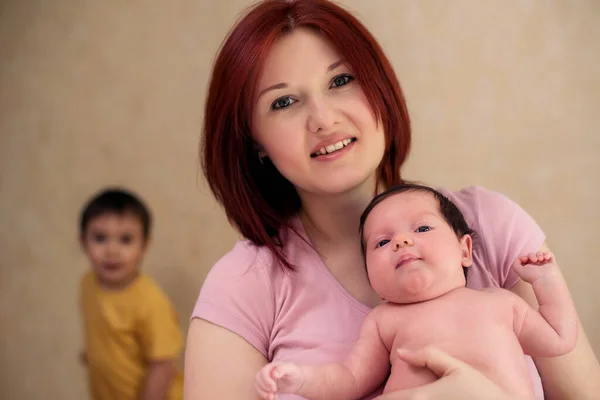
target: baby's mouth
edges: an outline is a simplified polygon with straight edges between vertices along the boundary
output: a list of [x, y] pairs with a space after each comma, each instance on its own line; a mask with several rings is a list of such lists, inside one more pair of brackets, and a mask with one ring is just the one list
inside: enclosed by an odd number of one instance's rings
[[416, 261], [421, 259], [417, 257], [407, 257], [400, 260], [399, 261], [396, 266], [396, 270], [397, 269], [410, 264]]

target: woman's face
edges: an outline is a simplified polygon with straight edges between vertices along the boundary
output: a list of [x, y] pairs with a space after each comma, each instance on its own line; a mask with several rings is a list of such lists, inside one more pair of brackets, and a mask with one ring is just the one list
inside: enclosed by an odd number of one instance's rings
[[267, 59], [258, 85], [257, 96], [254, 104], [253, 135], [263, 155], [267, 155], [282, 175], [296, 187], [300, 194], [331, 195], [355, 189], [361, 185], [373, 190], [376, 170], [384, 154], [385, 140], [382, 124], [378, 124], [371, 108], [361, 88], [348, 67], [329, 43], [318, 33], [305, 29], [298, 29], [276, 41]]

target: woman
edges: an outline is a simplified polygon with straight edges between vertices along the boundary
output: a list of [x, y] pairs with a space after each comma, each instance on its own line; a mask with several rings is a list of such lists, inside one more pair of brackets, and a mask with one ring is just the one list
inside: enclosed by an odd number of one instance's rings
[[[410, 148], [410, 126], [404, 99], [392, 67], [371, 34], [350, 14], [326, 0], [270, 1], [259, 2], [236, 24], [223, 45], [215, 63], [206, 104], [202, 157], [204, 172], [213, 193], [224, 208], [231, 223], [249, 240], [241, 241], [213, 267], [202, 288], [189, 328], [185, 374], [185, 399], [248, 399], [257, 397], [253, 388], [254, 376], [267, 361], [319, 362], [343, 359], [353, 344], [364, 316], [381, 301], [369, 285], [361, 253], [358, 227], [360, 214], [377, 192], [403, 181], [399, 171]], [[547, 249], [543, 232], [523, 210], [504, 196], [477, 187], [454, 192], [442, 190], [461, 210], [479, 238], [474, 244], [474, 265], [468, 279], [470, 287], [503, 286], [535, 304], [532, 288], [510, 272], [510, 262], [521, 254]], [[599, 366], [582, 329], [576, 349], [565, 357], [531, 361], [531, 372], [539, 398], [588, 398], [599, 392]], [[443, 378], [434, 384], [406, 392], [385, 395], [386, 399], [433, 398], [505, 398], [498, 388], [477, 372], [435, 349], [425, 349], [413, 354], [415, 365], [426, 366]]]

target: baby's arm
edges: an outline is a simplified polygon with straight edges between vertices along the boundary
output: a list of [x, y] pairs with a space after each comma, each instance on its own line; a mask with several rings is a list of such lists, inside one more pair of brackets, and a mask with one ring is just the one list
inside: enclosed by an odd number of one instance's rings
[[379, 330], [375, 310], [368, 315], [361, 328], [359, 339], [352, 349], [351, 353], [343, 363], [332, 363], [317, 365], [299, 365], [291, 363], [271, 363], [265, 366], [258, 374], [256, 380], [256, 386], [259, 393], [265, 399], [274, 399], [277, 393], [293, 393], [308, 399], [341, 399], [346, 400], [360, 398], [374, 391], [385, 379], [389, 373], [390, 368], [389, 359], [389, 351], [382, 341]]
[[559, 270], [552, 254], [547, 252], [538, 252], [517, 259], [513, 265], [515, 272], [525, 281], [531, 283], [540, 308], [536, 311], [520, 298], [516, 298], [514, 328], [525, 353], [534, 357], [555, 357], [568, 353], [575, 347], [578, 331], [576, 310], [566, 285], [560, 277]]

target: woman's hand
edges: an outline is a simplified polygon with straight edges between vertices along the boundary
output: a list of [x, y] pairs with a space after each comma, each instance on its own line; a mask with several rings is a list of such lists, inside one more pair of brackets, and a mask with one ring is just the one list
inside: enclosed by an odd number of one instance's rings
[[450, 400], [514, 400], [483, 374], [467, 364], [436, 348], [429, 347], [419, 351], [411, 352], [404, 350], [398, 350], [398, 356], [407, 363], [417, 367], [426, 367], [440, 377], [437, 381], [417, 388], [402, 390], [380, 396], [375, 400], [435, 400], [439, 399]]

